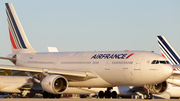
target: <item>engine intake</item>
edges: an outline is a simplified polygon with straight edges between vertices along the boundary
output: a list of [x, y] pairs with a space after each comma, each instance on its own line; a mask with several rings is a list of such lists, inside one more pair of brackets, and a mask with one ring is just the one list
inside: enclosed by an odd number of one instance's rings
[[150, 88], [150, 93], [154, 94], [158, 94], [162, 93], [166, 91], [168, 87], [168, 85], [166, 81], [163, 82], [155, 85], [151, 85]]
[[68, 82], [66, 78], [60, 75], [50, 75], [48, 76], [47, 76], [44, 78], [43, 79], [41, 82], [41, 86], [43, 89], [44, 90], [50, 93], [55, 94], [62, 94], [68, 87]]

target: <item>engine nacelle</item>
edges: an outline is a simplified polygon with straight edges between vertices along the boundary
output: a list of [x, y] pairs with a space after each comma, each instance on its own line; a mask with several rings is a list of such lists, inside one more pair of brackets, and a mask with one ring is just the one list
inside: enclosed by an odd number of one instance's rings
[[163, 82], [155, 85], [151, 85], [150, 88], [150, 93], [154, 94], [158, 94], [162, 93], [166, 91], [168, 87], [168, 83], [165, 81]]
[[41, 82], [41, 87], [42, 87], [44, 91], [54, 94], [62, 94], [68, 87], [68, 82], [66, 78], [60, 75], [51, 75], [47, 76], [44, 78], [43, 79]]

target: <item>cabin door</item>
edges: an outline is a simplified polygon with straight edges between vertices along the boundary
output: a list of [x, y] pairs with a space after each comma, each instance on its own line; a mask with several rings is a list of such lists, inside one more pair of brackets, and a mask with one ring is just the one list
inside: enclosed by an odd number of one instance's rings
[[110, 60], [107, 60], [105, 64], [105, 70], [110, 70], [110, 66], [111, 62]]
[[141, 57], [138, 57], [135, 63], [134, 70], [141, 70], [141, 64], [143, 57], [144, 56], [139, 56]]

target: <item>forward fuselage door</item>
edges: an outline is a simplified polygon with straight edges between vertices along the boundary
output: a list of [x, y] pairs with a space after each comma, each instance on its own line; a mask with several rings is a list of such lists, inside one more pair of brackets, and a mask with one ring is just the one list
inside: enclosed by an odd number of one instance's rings
[[141, 64], [143, 57], [144, 56], [139, 56], [141, 57], [138, 57], [135, 63], [134, 70], [141, 70]]
[[105, 64], [105, 70], [110, 70], [111, 60], [107, 60]]

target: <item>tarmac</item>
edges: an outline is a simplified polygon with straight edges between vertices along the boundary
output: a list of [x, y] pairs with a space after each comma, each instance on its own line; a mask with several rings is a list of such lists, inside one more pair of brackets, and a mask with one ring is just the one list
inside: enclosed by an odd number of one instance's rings
[[64, 101], [105, 101], [103, 100], [108, 101], [134, 101], [132, 100], [137, 101], [180, 101], [180, 99], [103, 99], [89, 98], [65, 98], [55, 99], [51, 99], [37, 98], [0, 98], [0, 101], [61, 101], [59, 100]]

